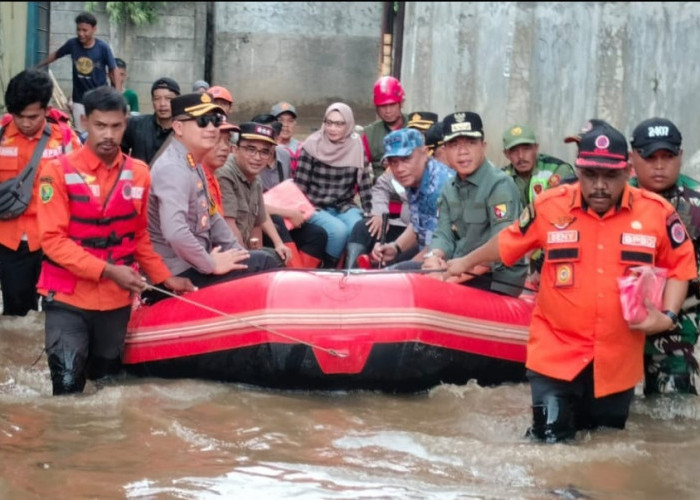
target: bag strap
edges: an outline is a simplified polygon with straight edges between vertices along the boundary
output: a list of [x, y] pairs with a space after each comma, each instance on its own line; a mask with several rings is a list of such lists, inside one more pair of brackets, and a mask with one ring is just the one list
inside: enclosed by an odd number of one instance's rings
[[50, 124], [47, 123], [41, 138], [35, 148], [29, 162], [20, 174], [20, 184], [28, 181], [33, 184], [34, 178], [36, 174], [38, 165], [46, 145], [51, 136], [52, 130]]

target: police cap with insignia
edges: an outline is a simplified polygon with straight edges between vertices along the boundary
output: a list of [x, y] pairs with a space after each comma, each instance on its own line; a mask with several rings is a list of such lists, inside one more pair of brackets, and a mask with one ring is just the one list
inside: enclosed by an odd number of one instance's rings
[[678, 155], [680, 151], [682, 140], [682, 135], [674, 123], [667, 119], [655, 117], [643, 121], [635, 127], [630, 143], [631, 147], [636, 150], [643, 158], [647, 158], [657, 151], [662, 150], [668, 150], [674, 155]]
[[417, 129], [423, 131], [427, 131], [434, 123], [438, 121], [438, 116], [436, 113], [424, 111], [419, 111], [408, 114], [409, 120], [406, 128], [412, 128]]
[[591, 119], [586, 121], [586, 123], [582, 126], [577, 134], [573, 134], [565, 137], [564, 140], [565, 143], [569, 143], [574, 142], [579, 143], [582, 135], [588, 131], [595, 126], [605, 122], [603, 120], [595, 119]]
[[225, 111], [218, 105], [213, 102], [212, 96], [206, 93], [189, 93], [177, 97], [171, 100], [171, 108], [173, 118], [184, 116], [195, 118], [213, 112], [225, 115]]
[[431, 150], [435, 149], [443, 144], [443, 123], [439, 121], [435, 123], [424, 133], [426, 146]]
[[272, 126], [255, 122], [245, 122], [240, 124], [240, 128], [239, 139], [254, 140], [267, 142], [276, 145], [275, 137], [276, 135]]
[[582, 168], [595, 168], [624, 169], [628, 164], [628, 151], [627, 142], [624, 135], [605, 121], [599, 120], [590, 130], [581, 135], [579, 143], [579, 150], [575, 165]]
[[446, 143], [460, 136], [484, 139], [482, 119], [477, 113], [466, 111], [462, 112], [457, 112], [447, 115], [443, 120], [443, 126], [444, 142]]

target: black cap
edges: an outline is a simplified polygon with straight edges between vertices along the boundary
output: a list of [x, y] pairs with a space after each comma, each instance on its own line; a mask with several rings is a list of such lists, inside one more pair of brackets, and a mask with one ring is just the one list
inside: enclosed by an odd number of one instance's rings
[[465, 111], [448, 114], [443, 120], [443, 128], [444, 142], [448, 142], [457, 137], [462, 136], [474, 138], [484, 138], [482, 119], [477, 113]]
[[618, 169], [624, 169], [628, 164], [628, 151], [627, 142], [623, 134], [606, 122], [601, 120], [596, 120], [596, 124], [588, 131], [582, 134], [579, 143], [579, 152], [575, 163], [577, 167], [582, 167]]
[[669, 150], [673, 155], [678, 155], [680, 151], [682, 140], [682, 135], [674, 123], [669, 120], [662, 118], [655, 117], [643, 121], [634, 129], [630, 144], [633, 149], [637, 150], [642, 157], [647, 158], [655, 152], [659, 150]]
[[582, 135], [589, 131], [595, 126], [605, 123], [603, 120], [595, 119], [590, 119], [583, 125], [577, 134], [573, 135], [566, 136], [564, 139], [565, 144], [566, 143], [574, 142], [578, 143], [580, 140]]
[[268, 142], [276, 145], [275, 139], [276, 135], [272, 126], [256, 122], [245, 122], [240, 124], [240, 130], [239, 139], [256, 140]]
[[434, 123], [438, 121], [438, 114], [431, 112], [419, 111], [408, 114], [409, 120], [406, 128], [412, 128], [424, 131], [428, 130]]
[[278, 121], [276, 116], [272, 114], [266, 113], [262, 114], [259, 114], [254, 116], [251, 120], [253, 122], [267, 124], [271, 124], [277, 121]]
[[195, 118], [213, 112], [219, 113], [225, 116], [225, 111], [218, 105], [213, 102], [212, 96], [206, 93], [189, 93], [175, 98], [171, 100], [172, 117], [177, 117], [183, 115]]
[[161, 77], [152, 84], [151, 91], [151, 95], [157, 89], [167, 89], [173, 92], [179, 96], [181, 92], [179, 85], [176, 81], [168, 77]]
[[443, 144], [443, 123], [439, 121], [430, 126], [430, 127], [425, 133], [425, 143], [430, 149], [434, 149]]

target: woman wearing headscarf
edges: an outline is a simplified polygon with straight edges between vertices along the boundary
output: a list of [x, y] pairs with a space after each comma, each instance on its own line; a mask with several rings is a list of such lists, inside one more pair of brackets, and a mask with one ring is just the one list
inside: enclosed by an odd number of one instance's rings
[[[355, 130], [355, 122], [353, 112], [347, 104], [337, 102], [330, 105], [326, 110], [321, 129], [310, 135], [302, 145], [295, 177], [295, 182], [306, 195], [317, 210], [308, 221], [324, 228], [328, 235], [324, 267], [335, 268], [344, 249], [349, 235], [356, 222], [362, 220], [363, 213], [369, 213], [371, 209], [371, 171], [366, 161], [361, 137]], [[359, 190], [362, 209], [357, 206], [354, 199]]]

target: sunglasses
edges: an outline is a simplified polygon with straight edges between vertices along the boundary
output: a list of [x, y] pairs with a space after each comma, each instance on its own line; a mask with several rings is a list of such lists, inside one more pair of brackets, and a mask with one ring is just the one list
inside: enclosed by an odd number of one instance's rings
[[202, 128], [206, 128], [210, 124], [211, 124], [218, 128], [224, 121], [224, 117], [218, 113], [214, 113], [184, 120], [179, 121], [196, 121], [198, 127]]

